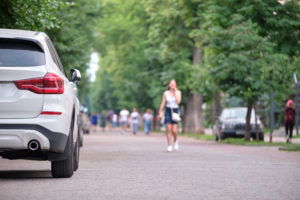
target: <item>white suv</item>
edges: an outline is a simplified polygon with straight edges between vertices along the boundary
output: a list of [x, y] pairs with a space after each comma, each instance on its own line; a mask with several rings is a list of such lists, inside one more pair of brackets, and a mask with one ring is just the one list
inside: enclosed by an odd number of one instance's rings
[[75, 82], [79, 81], [81, 76], [79, 71], [75, 69], [71, 70], [71, 77], [68, 79], [55, 49], [52, 43], [46, 34], [40, 32], [6, 29], [0, 29], [0, 154], [3, 158], [14, 159], [47, 160], [51, 161], [51, 169], [53, 177], [71, 177], [74, 171], [78, 169], [79, 155], [79, 148], [80, 138], [78, 134], [78, 130], [79, 102], [76, 95], [76, 91]]

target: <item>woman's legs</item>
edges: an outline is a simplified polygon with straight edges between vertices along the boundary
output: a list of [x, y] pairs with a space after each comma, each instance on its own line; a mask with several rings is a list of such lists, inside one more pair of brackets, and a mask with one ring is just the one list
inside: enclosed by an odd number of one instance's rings
[[287, 124], [285, 124], [285, 129], [287, 140], [287, 142], [290, 142], [292, 138], [293, 129], [293, 125]]
[[167, 130], [167, 141], [169, 146], [172, 145], [174, 140], [173, 140], [172, 125], [173, 124], [168, 123], [166, 124]]
[[147, 123], [148, 135], [151, 131], [151, 121], [149, 120], [148, 119]]
[[146, 135], [147, 132], [147, 127], [146, 120], [144, 120], [143, 123], [143, 130]]
[[289, 137], [291, 140], [293, 133], [293, 125], [290, 125], [289, 130]]
[[174, 138], [174, 142], [178, 141], [177, 140], [177, 126], [178, 128], [177, 124], [173, 124], [172, 127], [172, 134]]
[[289, 128], [287, 124], [285, 124], [285, 128], [286, 138], [288, 136], [288, 132]]
[[134, 123], [132, 124], [133, 126], [133, 134], [136, 134], [138, 130], [138, 123]]
[[151, 125], [151, 122], [147, 120], [145, 120], [144, 123], [144, 132], [145, 134], [149, 134]]

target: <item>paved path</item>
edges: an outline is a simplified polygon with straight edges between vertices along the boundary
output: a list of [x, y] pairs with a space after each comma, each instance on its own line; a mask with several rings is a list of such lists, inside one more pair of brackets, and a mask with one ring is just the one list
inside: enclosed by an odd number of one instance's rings
[[199, 141], [187, 138], [180, 138], [180, 151], [169, 153], [165, 151], [166, 143], [163, 135], [142, 136], [122, 135], [118, 133], [110, 133], [102, 134], [98, 133], [85, 136], [84, 146], [81, 150], [80, 166], [78, 171], [70, 179], [55, 179], [51, 178], [49, 162], [19, 160], [15, 161], [0, 159], [0, 199], [7, 199], [11, 200], [18, 199], [42, 200], [68, 199], [77, 200], [104, 199], [115, 200], [149, 199], [154, 200], [159, 199], [202, 200], [249, 200], [300, 200], [300, 153], [278, 151], [276, 147], [248, 147], [236, 146]]

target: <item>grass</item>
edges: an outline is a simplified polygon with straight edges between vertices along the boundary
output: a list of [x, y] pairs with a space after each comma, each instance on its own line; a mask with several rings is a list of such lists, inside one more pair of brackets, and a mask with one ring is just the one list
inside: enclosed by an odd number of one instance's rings
[[242, 145], [251, 146], [277, 146], [281, 144], [285, 144], [286, 143], [275, 142], [271, 143], [260, 141], [252, 140], [254, 141], [245, 141], [244, 138], [227, 138], [223, 140], [222, 139], [221, 143], [228, 144]]
[[226, 144], [242, 145], [247, 146], [270, 146], [279, 147], [279, 150], [292, 151], [300, 151], [300, 145], [298, 144], [287, 143], [281, 142], [274, 142], [272, 143], [260, 141], [246, 141], [242, 138], [228, 138], [220, 142]]
[[[245, 141], [244, 138], [228, 138], [226, 139], [221, 141], [221, 143], [226, 144], [238, 145], [249, 146], [268, 146], [279, 147], [279, 150], [290, 151], [300, 151], [300, 145], [298, 144], [287, 143], [281, 142], [274, 142], [272, 143], [260, 141]], [[189, 134], [179, 134], [182, 136], [198, 139], [199, 140], [214, 141], [214, 136], [210, 135], [200, 134], [196, 134], [193, 133]]]
[[298, 135], [293, 134], [293, 138], [300, 138], [300, 134]]
[[210, 135], [201, 134], [189, 133], [190, 134], [185, 133], [184, 134], [180, 134], [180, 136], [188, 137], [193, 138], [200, 140], [212, 141], [214, 140], [214, 136]]
[[279, 150], [288, 151], [300, 151], [300, 145], [290, 144], [286, 144], [285, 146], [279, 147]]
[[[272, 143], [260, 141], [245, 141], [244, 138], [228, 138], [226, 139], [221, 141], [221, 143], [226, 144], [238, 145], [249, 146], [268, 146], [279, 147], [279, 150], [288, 151], [299, 151], [300, 153], [300, 145], [298, 144], [287, 143], [281, 142], [274, 142]], [[210, 135], [201, 134], [191, 133], [181, 133], [180, 136], [193, 138], [195, 139], [209, 141], [214, 141], [214, 136]], [[300, 138], [300, 135], [297, 136], [292, 138]], [[163, 133], [159, 131], [157, 132], [153, 132], [156, 133]]]
[[[180, 136], [194, 138], [194, 139], [203, 140], [210, 141], [214, 141], [214, 136], [210, 135], [201, 134], [195, 133], [179, 133]], [[163, 134], [166, 132], [160, 131], [154, 131], [152, 133], [159, 134]]]

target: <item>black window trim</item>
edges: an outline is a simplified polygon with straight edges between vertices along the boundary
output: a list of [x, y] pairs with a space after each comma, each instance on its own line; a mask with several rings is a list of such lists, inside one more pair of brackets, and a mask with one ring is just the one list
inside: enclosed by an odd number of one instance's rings
[[44, 54], [45, 52], [43, 46], [39, 41], [32, 39], [28, 38], [14, 37], [12, 38], [0, 37], [0, 40], [5, 41], [16, 41], [14, 42], [26, 41], [35, 43], [40, 49]]

